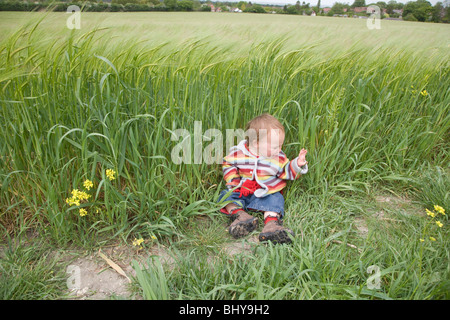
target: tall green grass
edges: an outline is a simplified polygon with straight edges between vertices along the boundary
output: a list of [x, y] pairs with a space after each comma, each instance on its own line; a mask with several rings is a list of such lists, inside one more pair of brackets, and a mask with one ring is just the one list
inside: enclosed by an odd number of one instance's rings
[[[284, 222], [295, 230], [296, 236], [291, 245], [264, 245], [250, 241], [247, 237], [234, 243], [235, 252], [224, 250], [220, 242], [211, 234], [204, 243], [185, 247], [182, 241], [170, 244], [162, 262], [154, 257], [143, 263], [133, 265], [137, 275], [134, 279], [137, 294], [147, 299], [222, 300], [280, 300], [369, 299], [384, 300], [449, 299], [449, 281], [448, 250], [449, 238], [447, 229], [437, 231], [435, 227], [432, 233], [438, 241], [419, 242], [419, 236], [426, 220], [424, 216], [403, 214], [400, 209], [393, 209], [389, 216], [392, 220], [382, 220], [372, 217], [369, 210], [373, 210], [374, 203], [366, 203], [363, 197], [352, 201], [345, 197], [334, 196], [334, 201], [327, 203], [326, 196], [301, 195], [297, 201], [291, 201], [289, 212], [295, 212]], [[354, 226], [355, 216], [366, 219], [370, 230], [366, 237], [361, 237]], [[213, 217], [210, 223], [199, 226], [196, 231], [203, 236], [213, 230], [223, 217]], [[370, 277], [375, 275], [367, 270], [373, 265], [379, 269], [379, 285]]]
[[[260, 41], [252, 43], [248, 51], [238, 50], [203, 36], [184, 39], [178, 45], [134, 39], [114, 41], [110, 46], [103, 27], [70, 31], [65, 38], [51, 37], [39, 26], [47, 21], [43, 18], [18, 29], [0, 42], [0, 103], [0, 144], [1, 222], [8, 233], [25, 220], [39, 229], [42, 234], [61, 244], [73, 242], [86, 246], [111, 237], [127, 239], [135, 232], [145, 235], [172, 235], [188, 216], [215, 211], [212, 203], [222, 187], [220, 165], [197, 164], [177, 165], [171, 161], [171, 150], [179, 141], [171, 141], [171, 131], [184, 128], [194, 134], [194, 121], [202, 121], [202, 131], [212, 128], [223, 130], [243, 128], [248, 120], [263, 112], [270, 112], [282, 121], [287, 130], [284, 150], [289, 157], [295, 157], [302, 146], [308, 149], [310, 172], [286, 191], [292, 200], [301, 192], [320, 194], [332, 191], [368, 193], [376, 185], [408, 187], [412, 179], [427, 163], [447, 169], [450, 116], [448, 107], [450, 100], [448, 50], [416, 51], [407, 47], [371, 46], [361, 41], [336, 49], [323, 41], [292, 45], [292, 34], [271, 34]], [[89, 202], [82, 205], [89, 213], [81, 218], [77, 209], [64, 203], [73, 188], [82, 189], [85, 178], [92, 180], [94, 185]], [[107, 168], [117, 172], [117, 179], [111, 181], [104, 175]]]
[[58, 256], [47, 250], [48, 246], [41, 240], [36, 242], [31, 245], [25, 245], [9, 239], [7, 246], [2, 248], [0, 252], [1, 259], [0, 268], [1, 281], [0, 286], [0, 298], [3, 300], [44, 300], [57, 299], [68, 296], [63, 291], [67, 289], [64, 271], [58, 264]]

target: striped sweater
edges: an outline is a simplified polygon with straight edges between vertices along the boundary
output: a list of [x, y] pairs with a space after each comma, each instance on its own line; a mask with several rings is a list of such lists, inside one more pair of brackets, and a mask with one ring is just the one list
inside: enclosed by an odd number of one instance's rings
[[276, 157], [270, 158], [259, 157], [250, 152], [246, 140], [242, 140], [237, 146], [230, 148], [230, 153], [224, 157], [222, 166], [225, 181], [228, 189], [239, 187], [247, 180], [255, 180], [261, 187], [254, 192], [255, 197], [261, 197], [281, 191], [286, 185], [286, 180], [293, 180], [297, 179], [302, 175], [308, 172], [307, 164], [300, 168], [297, 163], [297, 158], [290, 161], [282, 151]]

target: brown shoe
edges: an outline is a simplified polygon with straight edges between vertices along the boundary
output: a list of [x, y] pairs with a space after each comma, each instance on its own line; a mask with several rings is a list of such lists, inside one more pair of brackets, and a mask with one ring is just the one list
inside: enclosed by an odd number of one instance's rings
[[240, 238], [248, 234], [252, 231], [256, 229], [258, 224], [258, 219], [250, 215], [246, 212], [241, 209], [234, 213], [229, 215], [233, 221], [230, 226], [228, 230], [231, 235], [235, 238]]
[[291, 237], [289, 236], [294, 236], [294, 232], [291, 230], [282, 226], [278, 218], [275, 220], [271, 220], [266, 223], [264, 227], [259, 236], [259, 242], [265, 242], [270, 241], [276, 244], [277, 243], [281, 244], [282, 243], [288, 243], [292, 242]]

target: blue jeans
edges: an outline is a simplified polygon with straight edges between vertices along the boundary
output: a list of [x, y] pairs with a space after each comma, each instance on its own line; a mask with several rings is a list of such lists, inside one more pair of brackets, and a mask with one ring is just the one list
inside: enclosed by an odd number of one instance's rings
[[251, 209], [259, 211], [270, 211], [279, 213], [283, 219], [284, 213], [284, 199], [283, 195], [279, 192], [272, 194], [267, 195], [264, 197], [259, 198], [252, 194], [248, 196], [241, 195], [243, 196], [239, 198], [240, 192], [233, 192], [227, 197], [225, 197], [229, 190], [223, 190], [220, 194], [217, 202], [230, 201], [237, 205], [245, 210]]

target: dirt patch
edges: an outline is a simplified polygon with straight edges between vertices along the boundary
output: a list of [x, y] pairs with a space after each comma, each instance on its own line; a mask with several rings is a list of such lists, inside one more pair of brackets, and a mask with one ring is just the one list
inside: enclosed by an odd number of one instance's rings
[[255, 235], [250, 237], [243, 240], [234, 241], [229, 243], [224, 244], [220, 249], [221, 251], [231, 257], [235, 255], [240, 254], [246, 252], [252, 252], [253, 248], [259, 244], [258, 236]]
[[425, 211], [421, 204], [414, 201], [404, 195], [395, 196], [389, 195], [383, 195], [375, 197], [376, 204], [378, 208], [376, 213], [378, 218], [384, 220], [392, 220], [390, 216], [394, 215], [407, 216], [426, 216]]
[[140, 265], [144, 267], [151, 256], [157, 256], [162, 262], [170, 264], [174, 262], [163, 245], [155, 245], [148, 249], [142, 249], [138, 251], [134, 248], [130, 248], [125, 246], [120, 246], [105, 248], [101, 250], [102, 255], [98, 253], [78, 257], [70, 261], [67, 265], [66, 271], [68, 274], [67, 286], [70, 299], [89, 300], [102, 300], [114, 298], [123, 299], [141, 299], [131, 291], [131, 280], [136, 274], [132, 266], [132, 261], [135, 260]]
[[355, 217], [355, 226], [359, 235], [360, 236], [366, 239], [369, 231], [366, 220], [365, 219], [361, 217], [357, 217], [356, 219]]
[[[106, 299], [113, 297], [125, 298], [129, 299], [131, 294], [129, 288], [129, 281], [124, 277], [108, 266], [91, 256], [76, 259], [68, 266], [67, 271], [69, 273], [68, 286], [70, 292], [76, 299], [91, 299], [95, 300]], [[130, 266], [127, 266], [124, 271], [129, 274], [131, 274]], [[76, 282], [75, 277], [79, 276], [79, 282]]]
[[[139, 265], [145, 268], [152, 256], [158, 257], [163, 266], [170, 268], [174, 266], [175, 260], [170, 254], [168, 249], [162, 245], [154, 245], [153, 247], [137, 251], [128, 247], [122, 246], [103, 248], [101, 252], [113, 263], [113, 265], [96, 253], [84, 256], [80, 256], [67, 263], [68, 281], [68, 292], [70, 295], [70, 299], [89, 300], [102, 300], [114, 298], [123, 299], [142, 299], [132, 292], [130, 282], [128, 279], [132, 279], [136, 273], [132, 266], [132, 260], [137, 261]], [[252, 251], [259, 243], [257, 234], [247, 238], [224, 243], [217, 249], [221, 252], [231, 257], [239, 254]], [[74, 283], [75, 279], [77, 271], [79, 276], [79, 283]], [[126, 276], [122, 275], [122, 271]]]
[[402, 211], [406, 214], [413, 214], [422, 215], [424, 210], [423, 210], [422, 206], [418, 204], [413, 201], [408, 197], [404, 195], [395, 196], [391, 195], [380, 195], [375, 197], [375, 201], [378, 207], [387, 210], [398, 210]]
[[363, 238], [367, 238], [370, 228], [371, 222], [375, 221], [377, 224], [382, 223], [389, 225], [395, 223], [402, 222], [403, 218], [414, 215], [424, 215], [424, 211], [420, 205], [415, 204], [412, 200], [405, 196], [385, 195], [378, 195], [374, 197], [375, 203], [374, 208], [368, 211], [366, 216], [359, 216], [354, 219], [354, 226], [356, 229], [358, 235]]

